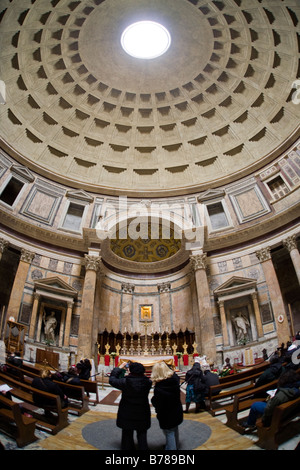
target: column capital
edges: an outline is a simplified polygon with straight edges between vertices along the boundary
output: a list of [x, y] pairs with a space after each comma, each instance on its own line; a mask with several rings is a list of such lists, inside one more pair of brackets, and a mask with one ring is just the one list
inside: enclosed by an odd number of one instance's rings
[[2, 238], [0, 238], [0, 253], [3, 253], [5, 249], [6, 249], [9, 244], [9, 242]]
[[97, 272], [99, 270], [101, 261], [101, 256], [97, 256], [85, 254], [84, 256], [85, 256], [83, 263], [87, 271], [88, 270], [92, 270]]
[[204, 269], [205, 270], [207, 266], [207, 254], [205, 253], [197, 253], [199, 254], [190, 255], [190, 260], [193, 268], [195, 272], [196, 271], [200, 269]]
[[265, 262], [263, 261], [271, 260], [271, 249], [270, 247], [266, 247], [261, 249], [257, 251], [256, 250], [256, 255], [260, 262]]
[[297, 249], [297, 245], [296, 236], [294, 235], [292, 235], [283, 240], [283, 244], [288, 250], [290, 253], [293, 249]]
[[171, 288], [171, 283], [165, 282], [163, 283], [157, 284], [157, 288], [160, 293], [167, 292], [169, 292]]
[[252, 300], [257, 299], [258, 295], [257, 297], [257, 292], [256, 291], [251, 293], [251, 298]]
[[124, 293], [133, 293], [135, 288], [134, 284], [128, 283], [122, 283], [121, 288]]
[[22, 248], [21, 251], [21, 256], [20, 260], [29, 264], [32, 262], [36, 254], [26, 249]]

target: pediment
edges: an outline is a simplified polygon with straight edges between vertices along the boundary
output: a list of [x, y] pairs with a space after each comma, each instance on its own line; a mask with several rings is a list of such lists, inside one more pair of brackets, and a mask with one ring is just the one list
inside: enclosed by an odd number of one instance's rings
[[209, 189], [197, 198], [199, 202], [201, 202], [218, 198], [220, 198], [224, 197], [225, 193], [225, 191], [223, 190], [213, 189]]
[[253, 290], [256, 288], [257, 281], [254, 279], [247, 278], [235, 276], [233, 276], [224, 283], [214, 290], [214, 294], [217, 296], [221, 296], [223, 295], [246, 291], [250, 289]]
[[68, 297], [77, 297], [78, 291], [74, 288], [58, 277], [52, 277], [48, 278], [39, 280], [34, 283], [36, 291], [42, 294], [43, 292], [48, 293], [52, 293], [53, 295], [58, 294], [62, 294]]
[[14, 173], [20, 176], [26, 180], [26, 181], [30, 182], [34, 181], [34, 177], [30, 171], [25, 167], [21, 165], [15, 164], [13, 164], [10, 169], [12, 173]]
[[69, 190], [66, 195], [67, 195], [68, 198], [72, 198], [77, 199], [82, 201], [91, 203], [93, 201], [93, 197], [83, 190]]

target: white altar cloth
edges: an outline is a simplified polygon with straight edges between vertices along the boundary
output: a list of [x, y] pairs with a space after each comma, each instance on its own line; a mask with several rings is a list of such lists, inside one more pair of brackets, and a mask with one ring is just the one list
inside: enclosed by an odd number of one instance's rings
[[132, 355], [134, 356], [126, 355], [121, 355], [119, 358], [119, 364], [123, 363], [124, 362], [138, 362], [144, 365], [144, 367], [152, 367], [155, 363], [163, 361], [168, 365], [172, 366], [173, 368], [175, 365], [174, 358], [173, 356], [163, 355], [162, 356], [150, 355], [146, 356], [142, 355]]

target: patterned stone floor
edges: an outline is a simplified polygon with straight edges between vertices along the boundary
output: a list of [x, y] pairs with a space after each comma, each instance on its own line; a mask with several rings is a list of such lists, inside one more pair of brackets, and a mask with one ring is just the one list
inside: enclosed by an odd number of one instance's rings
[[[87, 439], [83, 438], [88, 426], [96, 426], [101, 420], [103, 425], [101, 428], [104, 433], [106, 429], [111, 431], [114, 427], [117, 410], [121, 395], [120, 392], [107, 386], [103, 387], [100, 384], [99, 389], [100, 404], [94, 406], [90, 405], [90, 411], [79, 417], [76, 415], [69, 414], [69, 425], [55, 436], [50, 435], [42, 430], [36, 430], [37, 441], [25, 447], [23, 450], [95, 450], [99, 449], [99, 445], [91, 437]], [[199, 424], [202, 423], [202, 431], [207, 426], [211, 431], [208, 438], [198, 442], [194, 434], [190, 443], [193, 449], [210, 450], [247, 450], [251, 449], [258, 450], [260, 449], [254, 444], [257, 439], [255, 433], [242, 436], [224, 425], [225, 419], [224, 413], [214, 417], [206, 412], [195, 414], [193, 411], [193, 406], [191, 406], [190, 413], [185, 415], [184, 426], [181, 426], [181, 433], [185, 436], [187, 432], [192, 433], [200, 430]], [[0, 431], [0, 441], [4, 446], [6, 450], [19, 450], [14, 440]], [[278, 450], [294, 450], [300, 439], [300, 432], [296, 437], [282, 444]], [[156, 432], [155, 414], [152, 414], [153, 428]], [[183, 439], [183, 447], [187, 446], [187, 442]], [[117, 437], [118, 429], [115, 425], [115, 431]], [[151, 400], [151, 391], [148, 399]], [[164, 443], [163, 434], [161, 442]], [[181, 399], [184, 401], [184, 394]], [[162, 445], [156, 443], [152, 445]]]

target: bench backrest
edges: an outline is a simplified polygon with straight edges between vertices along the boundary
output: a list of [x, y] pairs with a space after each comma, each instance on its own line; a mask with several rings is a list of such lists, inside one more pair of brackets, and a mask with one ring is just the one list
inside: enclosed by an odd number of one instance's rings
[[234, 381], [239, 378], [251, 377], [252, 375], [256, 375], [257, 373], [261, 373], [271, 364], [267, 361], [264, 362], [258, 365], [252, 367], [248, 369], [234, 374], [228, 375], [224, 377], [220, 377], [220, 383], [225, 384], [225, 383]]
[[0, 374], [0, 380], [6, 383], [6, 382], [13, 387], [22, 391], [26, 393], [33, 398], [34, 394], [42, 399], [46, 400], [52, 404], [53, 402], [53, 407], [54, 405], [58, 412], [62, 409], [61, 404], [61, 400], [59, 396], [60, 395], [55, 395], [35, 388], [22, 382], [20, 382], [16, 380], [1, 373]]
[[277, 430], [280, 426], [282, 424], [286, 421], [294, 418], [295, 417], [300, 415], [300, 397], [297, 397], [299, 398], [287, 402], [280, 405], [275, 408], [272, 417], [270, 428], [273, 429]]

